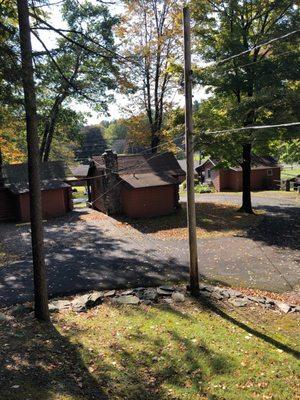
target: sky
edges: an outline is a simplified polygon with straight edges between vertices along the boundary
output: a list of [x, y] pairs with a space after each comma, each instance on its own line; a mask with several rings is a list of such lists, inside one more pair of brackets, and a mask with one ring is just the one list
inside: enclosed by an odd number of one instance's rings
[[[83, 102], [73, 102], [71, 105], [74, 110], [86, 113], [86, 121], [88, 125], [98, 124], [103, 120], [112, 120], [124, 117], [124, 107], [126, 108], [130, 104], [126, 96], [122, 95], [119, 93], [114, 93], [115, 100], [109, 104], [108, 110], [109, 116], [104, 113], [101, 113], [91, 110], [90, 106]], [[47, 9], [51, 12], [49, 21], [54, 27], [67, 28], [66, 23], [62, 20], [59, 5], [53, 5]], [[54, 32], [44, 31], [40, 30], [39, 34], [46, 45], [49, 50], [54, 47], [57, 36]], [[199, 101], [208, 97], [205, 92], [205, 88], [197, 88], [193, 93], [193, 99]], [[184, 97], [182, 93], [176, 93], [173, 100], [176, 105], [183, 106], [184, 104]], [[111, 14], [118, 14], [122, 13], [122, 7], [108, 4]], [[32, 45], [34, 50], [44, 50], [42, 46], [32, 34]]]

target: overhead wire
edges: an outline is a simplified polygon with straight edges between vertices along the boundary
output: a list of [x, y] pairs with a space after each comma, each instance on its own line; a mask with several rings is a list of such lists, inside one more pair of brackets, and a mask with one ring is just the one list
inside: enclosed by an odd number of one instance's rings
[[224, 64], [224, 63], [237, 58], [241, 56], [249, 53], [255, 50], [273, 43], [280, 40], [285, 39], [300, 32], [300, 28], [292, 31], [278, 37], [276, 37], [260, 44], [254, 46], [249, 49], [220, 60], [213, 61], [209, 63], [208, 63], [202, 68], [205, 69], [218, 66]]

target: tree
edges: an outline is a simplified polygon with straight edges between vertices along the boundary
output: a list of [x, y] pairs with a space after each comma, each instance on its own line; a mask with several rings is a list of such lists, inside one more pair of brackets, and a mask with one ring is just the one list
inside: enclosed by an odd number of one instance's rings
[[[221, 122], [218, 128], [246, 127], [255, 124], [276, 122], [278, 110], [285, 110], [285, 114], [293, 121], [295, 117], [286, 101], [290, 83], [299, 78], [299, 57], [293, 52], [296, 48], [296, 37], [294, 36], [261, 47], [260, 44], [295, 30], [299, 24], [299, 16], [295, 1], [260, 1], [214, 0], [204, 1], [194, 0], [192, 4], [195, 23], [196, 47], [198, 52], [206, 62], [221, 60], [242, 52], [240, 57], [235, 57], [227, 62], [220, 62], [214, 67], [199, 70], [197, 76], [198, 82], [209, 87], [214, 98], [208, 105], [214, 101], [218, 104], [220, 119], [211, 122], [217, 127], [215, 122]], [[230, 158], [236, 158], [242, 167], [243, 175], [243, 203], [240, 211], [252, 213], [250, 188], [251, 154], [254, 142], [258, 143], [263, 139], [268, 140], [273, 132], [267, 131], [260, 131], [255, 134], [250, 130], [241, 134], [236, 133], [221, 135], [214, 139], [203, 135], [203, 141], [218, 142], [218, 153], [222, 146], [227, 148], [222, 155], [226, 159], [228, 153]], [[237, 147], [242, 148], [242, 153], [237, 157], [236, 151]]]
[[46, 274], [46, 270], [44, 252], [44, 240], [42, 218], [41, 185], [39, 155], [39, 144], [37, 126], [37, 121], [36, 100], [32, 58], [32, 52], [30, 32], [29, 12], [27, 0], [17, 0], [19, 27], [20, 42], [22, 66], [22, 78], [24, 93], [24, 102], [26, 114], [27, 139], [28, 149], [28, 168], [29, 186], [32, 250], [34, 278], [35, 314], [36, 318], [47, 321], [49, 320], [48, 296]]
[[118, 31], [118, 35], [122, 42], [125, 56], [131, 56], [133, 60], [125, 69], [126, 78], [130, 85], [126, 85], [127, 92], [134, 93], [132, 104], [135, 108], [136, 115], [146, 113], [150, 133], [150, 143], [153, 153], [157, 152], [157, 147], [160, 142], [164, 116], [170, 102], [170, 97], [176, 85], [170, 70], [171, 65], [180, 58], [181, 18], [181, 2], [170, 0], [138, 0], [136, 1], [124, 1], [125, 8]]
[[[36, 19], [36, 23], [31, 29], [46, 51], [38, 58], [37, 67], [37, 73], [40, 83], [39, 92], [39, 99], [42, 104], [43, 115], [42, 117], [44, 125], [40, 153], [41, 159], [45, 161], [49, 160], [52, 142], [59, 116], [65, 103], [70, 104], [70, 100], [77, 100], [84, 101], [99, 111], [107, 111], [107, 103], [111, 98], [107, 91], [115, 88], [115, 76], [117, 69], [114, 63], [114, 49], [112, 29], [117, 21], [116, 17], [111, 17], [106, 6], [102, 4], [95, 5], [88, 1], [83, 4], [69, 0], [65, 0], [62, 9], [62, 17], [67, 23], [67, 29], [61, 29], [53, 27], [35, 10], [33, 15]], [[48, 49], [39, 34], [39, 30], [54, 30], [60, 36], [54, 49]], [[102, 53], [98, 50], [100, 46]]]

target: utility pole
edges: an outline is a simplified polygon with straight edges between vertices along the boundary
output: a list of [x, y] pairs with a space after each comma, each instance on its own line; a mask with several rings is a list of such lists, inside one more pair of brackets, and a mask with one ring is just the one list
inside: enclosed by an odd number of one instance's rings
[[197, 295], [199, 291], [199, 283], [198, 262], [197, 247], [196, 224], [195, 198], [194, 187], [194, 162], [193, 139], [192, 103], [192, 89], [191, 78], [192, 74], [191, 65], [191, 51], [190, 28], [190, 13], [188, 7], [184, 7], [183, 12], [184, 49], [184, 72], [185, 108], [185, 139], [186, 149], [187, 171], [187, 217], [189, 241], [189, 247], [190, 261], [189, 265], [190, 271], [190, 290], [193, 295]]
[[45, 261], [44, 250], [44, 236], [42, 218], [41, 187], [39, 151], [39, 142], [37, 128], [37, 122], [36, 99], [32, 59], [32, 48], [31, 44], [28, 0], [17, 0], [20, 42], [22, 66], [22, 77], [25, 103], [28, 157], [28, 173], [29, 185], [30, 207], [32, 250], [33, 263], [34, 285], [35, 317], [40, 320], [49, 321], [48, 296]]

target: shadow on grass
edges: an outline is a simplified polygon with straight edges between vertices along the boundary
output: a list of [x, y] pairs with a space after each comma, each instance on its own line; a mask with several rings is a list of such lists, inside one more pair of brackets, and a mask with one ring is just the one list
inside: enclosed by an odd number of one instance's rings
[[97, 381], [89, 372], [81, 357], [77, 347], [69, 342], [67, 338], [61, 335], [51, 323], [40, 323], [28, 318], [11, 323], [3, 334], [4, 323], [0, 323], [1, 334], [0, 338], [1, 348], [0, 367], [1, 371], [0, 382], [0, 400], [11, 400], [38, 399], [49, 400], [55, 398], [59, 394], [63, 400], [67, 396], [75, 396], [71, 399], [108, 399], [101, 386], [101, 382]]
[[199, 295], [195, 300], [196, 303], [201, 306], [201, 308], [211, 311], [219, 316], [224, 319], [237, 326], [245, 331], [262, 340], [283, 351], [288, 354], [293, 355], [296, 359], [300, 359], [300, 352], [293, 348], [257, 330], [240, 321], [228, 314], [225, 310], [220, 308], [217, 304], [206, 297]]
[[[162, 337], [142, 334], [138, 328], [130, 334], [129, 343], [137, 349], [130, 352], [130, 346], [117, 342], [110, 347], [113, 363], [109, 358], [105, 360], [86, 345], [79, 338], [79, 344], [74, 345], [77, 335], [82, 333], [76, 324], [68, 324], [65, 335], [60, 334], [54, 325], [37, 322], [27, 317], [13, 322], [0, 323], [0, 366], [1, 370], [0, 383], [0, 400], [42, 399], [46, 400], [59, 399], [110, 400], [117, 399], [140, 400], [166, 400], [172, 398], [169, 388], [173, 388], [178, 393], [186, 393], [187, 387], [211, 400], [219, 400], [218, 396], [209, 393], [205, 385], [204, 375], [208, 373], [216, 375], [228, 374], [233, 367], [229, 358], [213, 351], [201, 342], [195, 343], [171, 329], [167, 331], [169, 340], [180, 349], [180, 360], [177, 352], [166, 351], [166, 342]], [[99, 363], [92, 374], [89, 369], [91, 359]], [[148, 351], [138, 349], [141, 341]], [[176, 312], [166, 307], [165, 312]], [[177, 312], [181, 318], [185, 315]]]

